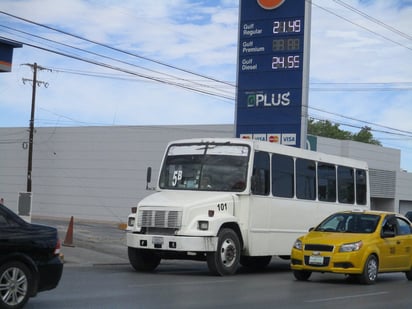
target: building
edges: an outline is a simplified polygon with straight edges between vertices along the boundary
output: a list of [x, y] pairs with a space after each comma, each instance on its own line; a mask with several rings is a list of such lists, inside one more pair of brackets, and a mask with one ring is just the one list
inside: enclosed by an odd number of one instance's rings
[[[124, 222], [132, 207], [141, 199], [152, 192], [146, 189], [146, 170], [149, 165], [153, 168], [153, 187], [158, 173], [162, 156], [168, 142], [177, 139], [203, 137], [234, 137], [234, 125], [184, 125], [182, 126], [119, 126], [97, 127], [54, 127], [36, 128], [34, 139], [33, 156], [31, 214], [35, 216], [66, 218], [73, 216], [78, 219], [102, 221]], [[400, 170], [400, 150], [355, 142], [316, 137], [317, 151], [367, 161], [370, 168], [371, 192], [371, 204], [373, 209], [398, 211], [402, 213], [412, 209], [412, 174]], [[0, 128], [0, 197], [4, 197], [6, 206], [18, 212], [19, 192], [26, 192], [28, 156], [28, 133], [26, 128]]]

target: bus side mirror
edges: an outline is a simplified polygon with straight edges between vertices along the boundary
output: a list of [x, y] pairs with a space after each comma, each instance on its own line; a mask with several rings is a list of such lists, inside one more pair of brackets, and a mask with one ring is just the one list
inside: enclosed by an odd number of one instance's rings
[[150, 190], [149, 185], [149, 184], [151, 181], [151, 176], [152, 168], [150, 167], [147, 168], [146, 183], [146, 190]]

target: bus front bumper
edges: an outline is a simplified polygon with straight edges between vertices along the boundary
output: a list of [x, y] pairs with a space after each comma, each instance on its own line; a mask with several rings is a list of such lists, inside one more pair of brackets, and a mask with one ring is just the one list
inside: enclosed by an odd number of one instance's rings
[[164, 250], [184, 252], [215, 252], [217, 249], [218, 237], [207, 236], [203, 237], [195, 236], [192, 237], [188, 236], [154, 235], [139, 234], [128, 232], [126, 238], [127, 246], [130, 247], [143, 249]]

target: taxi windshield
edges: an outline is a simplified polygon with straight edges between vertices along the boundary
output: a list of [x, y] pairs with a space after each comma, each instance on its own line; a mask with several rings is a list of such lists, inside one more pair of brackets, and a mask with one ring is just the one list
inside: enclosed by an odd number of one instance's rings
[[203, 143], [199, 144], [178, 144], [170, 146], [166, 154], [160, 177], [159, 186], [163, 189], [186, 190], [217, 191], [234, 191], [238, 192], [242, 191], [246, 188], [246, 184], [249, 155], [249, 147], [246, 145], [233, 144]]
[[316, 227], [315, 231], [337, 232], [354, 233], [372, 233], [375, 231], [380, 218], [379, 215], [359, 213], [338, 213], [331, 216], [324, 220], [321, 224]]

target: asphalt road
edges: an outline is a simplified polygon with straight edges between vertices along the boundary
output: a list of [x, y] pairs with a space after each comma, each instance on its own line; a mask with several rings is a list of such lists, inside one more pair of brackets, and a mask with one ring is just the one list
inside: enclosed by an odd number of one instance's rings
[[355, 309], [380, 308], [410, 308], [409, 292], [412, 284], [401, 274], [382, 275], [378, 283], [372, 286], [366, 286], [346, 280], [343, 276], [315, 274], [309, 282], [298, 282], [294, 280], [286, 261], [274, 261], [265, 272], [247, 272], [242, 267], [235, 276], [225, 277], [210, 276], [206, 265], [200, 262], [164, 261], [155, 273], [137, 273], [126, 264], [118, 265], [72, 266], [65, 268], [63, 277], [58, 288], [51, 291], [40, 293], [28, 303], [27, 308], [142, 308], [146, 309], [161, 308], [284, 308], [292, 309], [313, 308]]
[[[128, 263], [125, 242], [125, 231], [119, 229], [116, 224], [101, 224], [82, 222], [74, 222], [73, 246], [66, 246], [62, 248], [66, 261], [61, 282], [56, 289], [40, 293], [27, 304], [26, 308], [141, 308], [145, 309], [162, 308], [275, 308], [301, 309], [305, 308], [364, 309], [411, 308], [409, 293], [412, 287], [412, 282], [407, 281], [403, 273], [381, 274], [376, 285], [367, 286], [348, 280], [343, 275], [323, 274], [313, 274], [309, 282], [297, 282], [289, 269], [289, 262], [275, 258], [266, 270], [261, 272], [251, 272], [241, 267], [236, 275], [227, 277], [210, 276], [205, 262], [185, 261], [163, 261], [154, 273], [136, 273]], [[67, 230], [68, 222], [57, 222], [40, 220], [44, 223], [56, 226], [64, 238]]]

